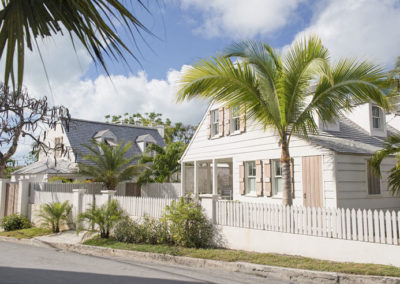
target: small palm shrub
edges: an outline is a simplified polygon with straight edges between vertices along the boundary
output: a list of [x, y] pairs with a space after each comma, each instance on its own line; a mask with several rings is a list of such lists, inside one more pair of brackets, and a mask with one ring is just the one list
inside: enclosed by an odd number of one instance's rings
[[58, 202], [54, 202], [48, 203], [42, 206], [40, 212], [39, 217], [43, 219], [42, 225], [50, 227], [53, 233], [57, 233], [60, 232], [60, 228], [63, 223], [68, 224], [70, 220], [70, 216], [72, 208], [68, 201], [62, 202], [64, 203]]
[[[111, 232], [114, 228], [116, 224], [120, 221], [125, 218], [125, 214], [118, 204], [117, 200], [112, 200], [107, 203], [99, 207], [90, 206], [91, 208], [82, 213], [78, 217], [78, 222], [79, 226], [78, 231], [86, 230], [90, 232], [99, 232], [101, 238], [109, 238]], [[85, 229], [85, 222], [87, 226]]]
[[17, 230], [30, 228], [31, 224], [29, 220], [23, 215], [16, 214], [12, 214], [3, 218], [0, 223], [1, 227], [6, 231], [12, 231]]
[[179, 246], [200, 248], [209, 247], [212, 243], [213, 237], [215, 232], [213, 224], [208, 219], [204, 213], [201, 205], [197, 202], [189, 198], [182, 198], [178, 202], [172, 201], [171, 205], [166, 207], [166, 211], [161, 220], [163, 222], [167, 224], [170, 232], [172, 242]]
[[119, 241], [129, 243], [135, 243], [158, 244], [170, 244], [171, 240], [167, 224], [158, 220], [147, 217], [146, 216], [142, 222], [137, 222], [127, 217], [122, 220], [116, 224], [113, 234], [114, 238]]

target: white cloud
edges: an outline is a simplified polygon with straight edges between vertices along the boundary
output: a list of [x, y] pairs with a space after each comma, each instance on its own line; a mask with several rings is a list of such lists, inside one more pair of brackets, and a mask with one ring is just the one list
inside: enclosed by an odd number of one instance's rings
[[287, 25], [287, 23], [295, 18], [294, 12], [300, 3], [306, 0], [249, 0], [245, 1], [241, 0], [216, 0], [212, 1], [196, 0], [180, 0], [183, 9], [189, 9], [194, 8], [202, 12], [203, 16], [203, 23], [194, 31], [209, 37], [225, 36], [233, 38], [251, 38], [257, 35], [267, 35]]
[[314, 18], [310, 26], [305, 30], [297, 35], [297, 39], [307, 34], [315, 34], [321, 37], [324, 43], [329, 49], [333, 58], [354, 57], [371, 60], [377, 63], [382, 64], [389, 68], [392, 68], [396, 57], [400, 54], [400, 17], [400, 8], [399, 1], [393, 0], [334, 0], [326, 2], [326, 6], [322, 9], [315, 12]]

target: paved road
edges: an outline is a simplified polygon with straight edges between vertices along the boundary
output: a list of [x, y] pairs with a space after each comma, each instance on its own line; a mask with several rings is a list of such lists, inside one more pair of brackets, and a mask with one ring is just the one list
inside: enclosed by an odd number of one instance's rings
[[282, 284], [288, 282], [273, 281], [262, 278], [239, 273], [231, 273], [222, 271], [199, 269], [195, 269], [179, 266], [175, 266], [145, 263], [123, 258], [104, 258], [82, 255], [69, 252], [58, 251], [52, 248], [47, 248], [4, 242], [0, 242], [0, 283], [38, 283], [42, 284], [73, 283], [94, 283], [98, 284], [107, 283], [113, 283], [122, 284], [126, 283], [167, 284], [194, 283], [227, 283], [231, 284], [240, 283], [261, 283]]

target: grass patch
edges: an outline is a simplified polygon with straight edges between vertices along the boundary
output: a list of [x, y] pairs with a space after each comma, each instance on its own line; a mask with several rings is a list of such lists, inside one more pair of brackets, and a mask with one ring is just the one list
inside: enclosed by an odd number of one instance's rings
[[319, 271], [336, 272], [361, 275], [370, 275], [385, 276], [400, 277], [400, 268], [392, 266], [372, 264], [348, 263], [337, 262], [313, 259], [304, 257], [265, 253], [248, 252], [244, 251], [223, 249], [197, 249], [177, 247], [173, 246], [123, 243], [110, 239], [101, 239], [97, 237], [84, 242], [87, 245], [105, 247], [116, 249], [130, 250], [135, 251], [148, 252], [190, 257], [225, 261], [232, 262], [236, 261], [275, 266]]
[[17, 238], [18, 239], [28, 239], [39, 236], [46, 235], [52, 233], [50, 229], [45, 228], [41, 228], [33, 227], [31, 228], [18, 230], [12, 231], [7, 231], [0, 232], [0, 236]]

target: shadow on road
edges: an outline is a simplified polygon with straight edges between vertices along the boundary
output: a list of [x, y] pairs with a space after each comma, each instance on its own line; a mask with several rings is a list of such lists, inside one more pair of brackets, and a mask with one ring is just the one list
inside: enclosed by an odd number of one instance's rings
[[37, 269], [21, 268], [5, 267], [0, 267], [0, 283], [4, 284], [29, 283], [53, 284], [64, 283], [94, 283], [98, 284], [109, 283], [115, 283], [120, 284], [129, 283], [162, 284], [160, 283], [170, 284], [193, 283], [200, 283], [198, 282], [164, 279], [149, 278], [132, 276], [121, 276], [117, 275], [101, 274], [78, 272], [51, 270]]

